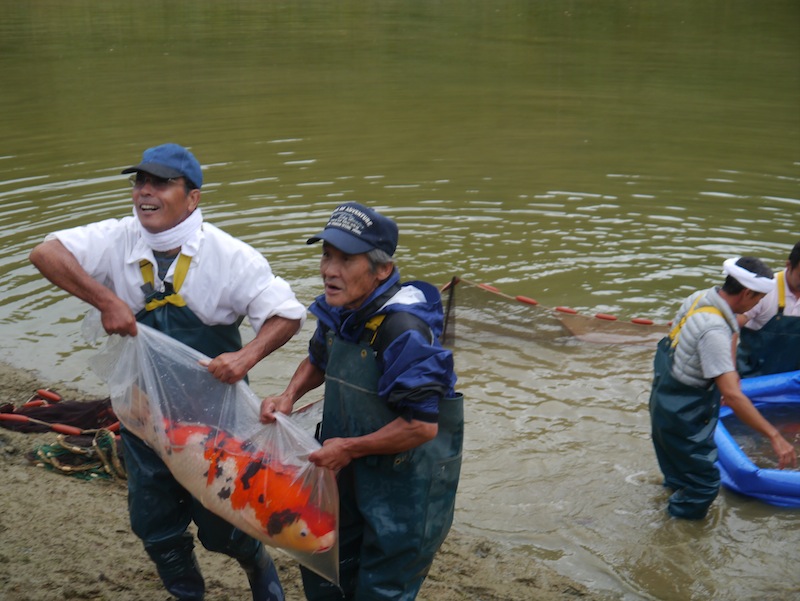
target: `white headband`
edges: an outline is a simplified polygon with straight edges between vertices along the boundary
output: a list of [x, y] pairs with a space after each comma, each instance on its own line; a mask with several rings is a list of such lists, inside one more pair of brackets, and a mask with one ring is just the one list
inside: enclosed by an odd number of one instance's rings
[[743, 286], [748, 289], [761, 293], [767, 293], [773, 290], [775, 286], [775, 279], [760, 276], [736, 264], [739, 258], [732, 258], [724, 261], [723, 266], [723, 273], [737, 280]]

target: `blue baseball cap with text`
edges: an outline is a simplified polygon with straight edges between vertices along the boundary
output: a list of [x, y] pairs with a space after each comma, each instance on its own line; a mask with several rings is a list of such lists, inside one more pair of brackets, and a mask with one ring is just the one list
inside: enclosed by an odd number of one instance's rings
[[203, 181], [202, 169], [198, 161], [190, 151], [180, 145], [172, 143], [167, 143], [144, 150], [142, 161], [137, 165], [124, 169], [121, 173], [145, 172], [166, 179], [183, 177], [191, 182], [194, 187], [201, 188]]
[[355, 202], [350, 202], [338, 206], [333, 212], [323, 231], [308, 239], [306, 244], [311, 244], [321, 240], [326, 241], [346, 254], [362, 254], [376, 248], [385, 251], [389, 256], [393, 256], [398, 243], [398, 228], [395, 222], [370, 208]]

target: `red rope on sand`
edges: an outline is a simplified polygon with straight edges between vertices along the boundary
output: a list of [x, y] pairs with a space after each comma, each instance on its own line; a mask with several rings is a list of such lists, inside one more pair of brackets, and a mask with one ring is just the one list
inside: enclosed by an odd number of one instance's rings
[[[38, 389], [29, 399], [18, 408], [9, 403], [0, 406], [0, 422], [8, 422], [7, 428], [22, 431], [35, 431], [28, 428], [23, 428], [11, 424], [28, 424], [41, 427], [37, 431], [48, 430], [61, 434], [73, 436], [95, 432], [102, 429], [115, 433], [119, 432], [120, 424], [118, 420], [108, 423], [115, 418], [113, 412], [109, 407], [104, 423], [109, 425], [93, 424], [89, 427], [85, 427], [47, 420], [55, 415], [49, 408], [55, 409], [56, 404], [63, 408], [65, 412], [57, 412], [64, 421], [86, 421], [85, 415], [71, 414], [70, 411], [80, 404], [74, 401], [63, 401], [61, 395], [49, 389]], [[102, 403], [106, 401], [92, 401], [86, 403], [86, 408], [91, 410], [90, 403]], [[96, 421], [100, 420], [100, 415], [93, 415], [92, 420]]]

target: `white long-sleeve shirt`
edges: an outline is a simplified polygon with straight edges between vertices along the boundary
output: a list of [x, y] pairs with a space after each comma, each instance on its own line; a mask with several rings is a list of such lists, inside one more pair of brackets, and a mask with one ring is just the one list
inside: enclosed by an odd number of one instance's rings
[[[204, 224], [181, 248], [181, 253], [193, 258], [180, 292], [187, 305], [205, 325], [231, 324], [245, 315], [248, 319], [257, 333], [266, 320], [275, 315], [305, 322], [306, 308], [300, 304], [288, 283], [274, 274], [266, 258], [249, 245], [208, 223]], [[156, 265], [152, 250], [142, 240], [135, 216], [111, 219], [52, 233], [46, 239], [58, 239], [76, 258], [81, 265], [92, 277], [112, 290], [136, 313], [144, 307], [145, 297], [141, 287], [143, 283], [140, 261], [145, 259]], [[177, 261], [172, 263], [163, 282], [155, 273], [155, 289], [164, 290], [164, 281], [171, 283]]]

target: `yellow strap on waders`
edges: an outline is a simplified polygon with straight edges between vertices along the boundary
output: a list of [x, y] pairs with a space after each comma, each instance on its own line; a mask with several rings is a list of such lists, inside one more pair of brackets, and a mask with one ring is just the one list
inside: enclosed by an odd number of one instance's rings
[[696, 309], [694, 308], [705, 295], [700, 295], [691, 306], [689, 310], [675, 327], [669, 332], [669, 337], [672, 342], [671, 347], [674, 348], [678, 345], [678, 340], [681, 328], [683, 327], [689, 317], [696, 313], [705, 312], [716, 314], [724, 318], [724, 316], [720, 309], [712, 306], [706, 306]]
[[786, 303], [785, 292], [785, 271], [782, 271], [776, 275], [776, 282], [778, 293], [778, 313], [782, 313], [785, 308]]
[[[191, 262], [191, 257], [181, 253], [178, 258], [176, 267], [173, 276], [173, 293], [166, 296], [162, 299], [152, 299], [146, 303], [145, 308], [148, 312], [167, 304], [171, 304], [182, 308], [186, 303], [179, 293], [179, 291], [185, 279]], [[149, 284], [154, 287], [154, 271], [152, 263], [143, 259], [140, 263], [140, 267], [145, 284]]]
[[366, 323], [365, 328], [374, 331], [370, 340], [370, 346], [374, 343], [380, 326], [384, 320], [386, 316], [385, 314], [381, 314], [373, 317]]

